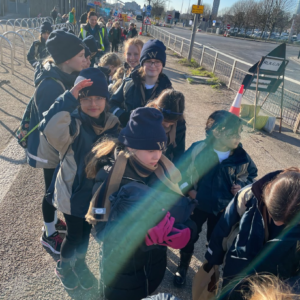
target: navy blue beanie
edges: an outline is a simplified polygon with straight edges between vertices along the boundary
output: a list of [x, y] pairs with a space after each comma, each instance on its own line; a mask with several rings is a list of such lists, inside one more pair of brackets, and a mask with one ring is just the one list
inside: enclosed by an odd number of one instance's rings
[[46, 43], [46, 47], [51, 56], [54, 60], [56, 64], [60, 64], [74, 57], [80, 52], [85, 49], [85, 47], [81, 39], [80, 39], [73, 34], [66, 32], [63, 30], [55, 30], [50, 34], [48, 39]]
[[119, 135], [118, 140], [126, 146], [134, 149], [141, 150], [164, 150], [166, 146], [167, 138], [165, 131], [162, 124], [163, 118], [162, 113], [158, 110], [154, 108], [142, 107], [144, 108], [138, 108], [131, 113], [130, 119], [125, 128], [121, 131]]
[[166, 48], [164, 44], [159, 40], [148, 40], [143, 46], [141, 53], [140, 60], [140, 64], [143, 65], [143, 63], [145, 60], [154, 59], [160, 60], [162, 63], [164, 68], [166, 61]]
[[40, 29], [41, 33], [42, 34], [47, 32], [51, 33], [53, 29], [52, 28], [52, 24], [51, 26], [50, 22], [43, 22], [41, 25]]
[[86, 57], [91, 56], [91, 53], [88, 47], [86, 45], [85, 47], [85, 58], [88, 58]]
[[95, 40], [94, 36], [90, 35], [91, 36], [86, 37], [83, 41], [87, 47], [88, 47], [92, 54], [93, 53], [98, 51], [97, 44], [96, 40]]
[[108, 87], [107, 80], [104, 74], [97, 68], [86, 68], [88, 69], [83, 69], [79, 74], [75, 81], [74, 85], [75, 85], [85, 79], [89, 79], [93, 82], [92, 86], [88, 87], [85, 88], [81, 90], [81, 94], [87, 97], [90, 96], [98, 96], [106, 98], [108, 100], [110, 96], [109, 92], [108, 91]]

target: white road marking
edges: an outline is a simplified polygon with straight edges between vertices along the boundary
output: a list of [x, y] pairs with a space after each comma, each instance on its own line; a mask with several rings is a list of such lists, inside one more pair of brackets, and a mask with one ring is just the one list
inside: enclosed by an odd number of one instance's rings
[[12, 185], [22, 166], [22, 164], [26, 163], [26, 155], [24, 150], [18, 144], [16, 139], [12, 138], [10, 142], [0, 155], [0, 202], [2, 201]]

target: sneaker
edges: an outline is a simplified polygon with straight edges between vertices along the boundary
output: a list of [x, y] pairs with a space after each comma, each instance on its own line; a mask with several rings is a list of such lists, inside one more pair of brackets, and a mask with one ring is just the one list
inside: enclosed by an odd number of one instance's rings
[[[66, 224], [63, 220], [59, 219], [58, 218], [57, 224], [56, 222], [55, 227], [56, 231], [57, 231], [62, 234], [66, 234]], [[45, 226], [43, 226], [42, 229], [42, 231], [45, 231]]]
[[70, 264], [65, 264], [67, 265], [63, 268], [60, 267], [60, 260], [58, 260], [55, 270], [55, 273], [58, 278], [61, 282], [65, 289], [69, 290], [73, 290], [77, 288], [78, 286], [78, 279], [73, 270]]
[[45, 231], [40, 239], [40, 240], [43, 246], [48, 247], [52, 252], [56, 254], [60, 254], [60, 250], [63, 239], [60, 237], [58, 232], [56, 231], [54, 234], [48, 237], [47, 238], [46, 233]]
[[77, 260], [73, 269], [79, 281], [79, 283], [82, 289], [86, 290], [90, 290], [93, 287], [94, 283], [94, 276], [89, 269], [85, 261], [83, 260]]

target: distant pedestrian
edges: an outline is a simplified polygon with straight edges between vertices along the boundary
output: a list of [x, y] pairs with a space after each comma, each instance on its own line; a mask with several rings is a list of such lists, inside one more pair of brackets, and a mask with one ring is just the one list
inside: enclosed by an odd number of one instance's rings
[[111, 51], [114, 52], [118, 52], [118, 44], [120, 43], [121, 37], [121, 29], [119, 23], [120, 22], [115, 22], [112, 27], [110, 31], [109, 32], [109, 40], [112, 45]]
[[138, 34], [134, 23], [130, 23], [129, 30], [127, 36], [127, 38], [133, 38], [137, 36]]
[[86, 24], [87, 22], [87, 18], [89, 10], [88, 11], [83, 13], [80, 18], [80, 24]]
[[74, 24], [75, 26], [76, 22], [76, 12], [74, 6], [71, 11], [69, 13], [69, 22], [70, 24]]
[[55, 24], [61, 24], [62, 22], [62, 18], [60, 13], [58, 13], [57, 18]]
[[50, 17], [51, 16], [54, 22], [54, 24], [55, 24], [58, 13], [58, 7], [57, 9], [56, 5], [50, 13]]

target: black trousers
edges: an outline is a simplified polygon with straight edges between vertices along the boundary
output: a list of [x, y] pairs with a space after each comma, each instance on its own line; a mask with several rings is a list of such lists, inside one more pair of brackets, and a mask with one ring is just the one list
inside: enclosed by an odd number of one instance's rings
[[112, 50], [111, 50], [113, 53], [115, 48], [115, 52], [118, 52], [118, 41], [113, 41], [112, 44]]
[[[44, 195], [42, 202], [42, 210], [44, 222], [49, 223], [53, 222], [54, 220], [55, 213], [56, 209], [54, 206], [47, 202], [45, 197]], [[55, 169], [43, 169], [44, 176], [45, 190], [45, 194], [50, 186]]]
[[64, 214], [65, 219], [67, 227], [67, 232], [62, 244], [61, 249], [61, 260], [64, 261], [70, 260], [74, 256], [76, 251], [76, 256], [79, 258], [84, 258], [86, 254], [88, 247], [89, 243], [89, 239], [92, 226], [83, 218], [80, 218], [75, 216]]
[[211, 237], [213, 231], [222, 214], [221, 211], [216, 217], [216, 215], [209, 213], [203, 211], [197, 208], [194, 211], [193, 215], [190, 216], [190, 219], [196, 223], [197, 227], [197, 236], [195, 239], [191, 239], [187, 245], [183, 248], [182, 247], [181, 252], [186, 253], [193, 253], [194, 251], [194, 245], [197, 241], [199, 238], [199, 234], [201, 233], [203, 224], [207, 221], [207, 241], [209, 241]]

